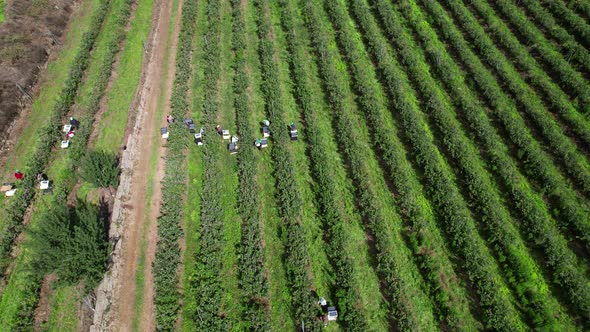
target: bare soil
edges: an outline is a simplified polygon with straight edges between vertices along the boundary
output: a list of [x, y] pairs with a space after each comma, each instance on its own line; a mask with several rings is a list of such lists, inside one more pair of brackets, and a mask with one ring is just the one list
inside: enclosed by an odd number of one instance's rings
[[[6, 21], [0, 25], [0, 148], [11, 145], [3, 143], [7, 137], [17, 137], [26, 122], [26, 116], [18, 116], [24, 113], [25, 115], [30, 107], [31, 99], [23, 95], [16, 85], [18, 84], [34, 98], [37, 94], [36, 83], [51, 54], [60, 47], [71, 15], [79, 5], [79, 0], [9, 0], [6, 4]], [[3, 156], [3, 151], [0, 155], [0, 162]]]
[[40, 331], [43, 324], [47, 322], [51, 311], [50, 301], [51, 295], [53, 291], [51, 287], [51, 283], [57, 279], [57, 276], [53, 274], [47, 276], [43, 279], [42, 286], [40, 292], [41, 293], [40, 300], [34, 315], [34, 331]]
[[[110, 234], [112, 239], [116, 240], [112, 258], [112, 266], [96, 292], [97, 300], [94, 321], [91, 331], [131, 331], [135, 313], [136, 287], [136, 277], [141, 249], [141, 243], [144, 230], [146, 235], [146, 257], [144, 271], [143, 307], [139, 319], [141, 331], [155, 331], [155, 320], [153, 302], [154, 291], [151, 267], [155, 257], [157, 238], [157, 218], [161, 201], [161, 181], [165, 172], [162, 157], [166, 154], [163, 145], [156, 150], [152, 150], [152, 142], [159, 134], [158, 128], [165, 122], [165, 118], [156, 115], [159, 102], [162, 97], [168, 102], [171, 93], [174, 75], [174, 63], [179, 24], [174, 27], [172, 44], [167, 48], [168, 32], [172, 11], [181, 8], [181, 0], [178, 8], [172, 8], [172, 1], [157, 1], [155, 10], [148, 53], [135, 103], [137, 111], [134, 121], [130, 121], [127, 130], [127, 139], [123, 153], [121, 183], [116, 196], [113, 211]], [[150, 162], [154, 153], [158, 155], [158, 162], [155, 175], [150, 179]], [[148, 203], [149, 208], [145, 208], [149, 185], [153, 185], [152, 201]], [[164, 77], [163, 65], [170, 50], [168, 75]]]
[[[143, 309], [139, 318], [140, 324], [140, 331], [155, 331], [155, 312], [153, 300], [155, 295], [154, 283], [154, 279], [152, 271], [152, 265], [155, 260], [157, 240], [157, 218], [161, 204], [161, 181], [164, 176], [164, 160], [165, 148], [161, 145], [158, 152], [159, 156], [154, 185], [154, 193], [153, 202], [149, 220], [149, 224], [146, 253], [146, 259], [144, 267], [145, 283], [144, 288]], [[180, 19], [183, 1], [179, 0], [177, 8], [171, 8], [171, 10], [176, 10], [176, 20], [172, 36], [172, 40], [169, 47], [170, 51], [168, 58], [168, 71], [162, 96], [166, 101], [164, 114], [171, 114], [171, 104], [170, 100], [175, 74], [175, 65], [176, 53], [180, 28]], [[161, 126], [165, 126], [165, 121], [163, 117], [161, 120]], [[161, 41], [164, 46], [168, 43]], [[156, 101], [151, 105], [158, 105]], [[154, 133], [158, 136], [158, 131]]]

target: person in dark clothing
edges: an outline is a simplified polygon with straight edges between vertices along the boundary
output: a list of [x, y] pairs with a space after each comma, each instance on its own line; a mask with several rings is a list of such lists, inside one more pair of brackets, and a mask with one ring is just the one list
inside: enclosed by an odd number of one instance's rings
[[74, 118], [75, 117], [70, 117], [69, 121], [70, 123], [70, 125], [74, 126], [72, 127], [78, 128], [79, 126], [79, 121]]

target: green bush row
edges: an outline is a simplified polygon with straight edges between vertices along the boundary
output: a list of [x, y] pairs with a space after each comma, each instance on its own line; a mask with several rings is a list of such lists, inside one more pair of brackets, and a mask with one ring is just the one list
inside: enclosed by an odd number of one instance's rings
[[219, 82], [222, 69], [220, 44], [223, 7], [220, 0], [208, 1], [207, 14], [209, 25], [204, 39], [205, 63], [205, 78], [203, 108], [204, 114], [202, 121], [205, 132], [203, 139], [203, 184], [201, 196], [200, 229], [198, 236], [198, 245], [194, 254], [195, 268], [193, 273], [190, 277], [191, 295], [195, 297], [197, 307], [191, 316], [197, 331], [226, 331], [231, 329], [231, 323], [220, 305], [220, 299], [224, 297], [220, 274], [223, 266], [224, 230], [224, 212], [222, 178], [223, 174], [219, 169], [221, 161], [221, 155], [226, 152], [221, 145], [215, 129], [220, 113], [220, 95]]
[[[454, 182], [454, 176], [438, 151], [427, 125], [422, 118], [416, 98], [413, 94], [406, 76], [392, 57], [386, 58], [384, 53], [380, 58], [383, 79], [396, 108], [418, 165], [423, 171], [425, 184], [441, 219], [441, 224], [452, 241], [452, 246], [462, 258], [463, 267], [479, 296], [479, 303], [486, 328], [501, 330], [524, 329], [519, 313], [512, 304], [512, 297], [499, 272], [497, 265], [478, 233], [478, 228], [468, 206]], [[460, 129], [449, 114], [445, 112], [444, 96], [430, 76], [423, 59], [419, 57], [419, 48], [411, 43], [401, 24], [401, 18], [390, 4], [380, 0], [377, 5], [387, 37], [396, 36], [394, 46], [400, 57], [400, 62], [404, 63], [415, 87], [424, 99], [422, 105], [432, 116], [432, 123], [441, 128], [441, 122], [454, 125], [454, 130], [440, 133], [446, 137], [440, 140], [446, 148], [448, 153], [463, 170], [466, 164], [480, 169], [479, 175], [484, 175], [485, 171], [478, 160], [468, 158], [463, 154], [474, 148], [460, 138], [461, 134]], [[495, 189], [488, 179], [479, 179], [471, 173], [463, 179], [468, 194], [480, 204], [484, 201], [484, 190], [492, 190], [491, 196], [485, 198], [499, 199], [493, 195]], [[494, 211], [488, 206], [484, 205], [483, 211], [493, 216]], [[463, 175], [464, 171], [458, 173]]]
[[[479, 324], [470, 313], [466, 291], [462, 288], [450, 262], [444, 241], [437, 227], [430, 204], [424, 195], [422, 187], [407, 157], [403, 143], [398, 138], [398, 131], [388, 118], [385, 98], [373, 71], [369, 57], [364, 50], [366, 44], [367, 50], [378, 62], [387, 56], [387, 44], [383, 39], [365, 1], [353, 1], [349, 3], [351, 13], [355, 18], [365, 40], [365, 46], [349, 21], [345, 6], [338, 1], [331, 1], [328, 5], [340, 41], [353, 75], [353, 84], [359, 97], [358, 101], [371, 129], [375, 147], [380, 155], [386, 174], [395, 186], [397, 202], [400, 212], [408, 222], [410, 243], [416, 259], [428, 284], [430, 296], [435, 303], [436, 315], [450, 328], [469, 327], [475, 329]], [[424, 254], [427, 252], [436, 254]]]
[[[497, 45], [503, 45], [504, 50], [512, 55], [513, 61], [520, 66], [530, 83], [546, 95], [548, 103], [561, 116], [568, 127], [583, 142], [590, 145], [590, 124], [579, 110], [587, 113], [590, 108], [590, 85], [579, 72], [575, 71], [572, 67], [552, 45], [546, 40], [542, 34], [514, 4], [506, 0], [502, 0], [495, 3], [498, 10], [508, 17], [509, 22], [518, 29], [519, 33], [526, 39], [529, 45], [534, 45], [534, 50], [546, 63], [546, 71], [538, 65], [528, 49], [522, 45], [519, 41], [496, 14], [489, 4], [471, 0], [469, 1], [479, 14], [488, 24], [488, 29], [491, 36], [496, 36]], [[568, 95], [563, 91], [568, 91], [573, 98], [578, 100], [577, 110], [568, 99]], [[555, 73], [557, 84], [552, 81], [547, 72]]]
[[240, 0], [232, 0], [233, 16], [232, 45], [235, 55], [233, 66], [235, 70], [233, 91], [235, 96], [234, 105], [236, 113], [237, 134], [245, 144], [240, 149], [238, 156], [238, 208], [242, 223], [240, 244], [238, 248], [239, 256], [239, 284], [242, 291], [243, 313], [243, 319], [246, 329], [251, 330], [264, 331], [269, 329], [268, 284], [265, 273], [264, 258], [264, 249], [262, 245], [261, 226], [261, 217], [259, 207], [261, 202], [258, 194], [256, 158], [255, 146], [246, 142], [254, 142], [255, 134], [250, 123], [252, 111], [247, 91], [250, 83], [246, 69], [245, 52], [246, 46], [244, 16]]
[[339, 318], [347, 329], [353, 331], [367, 331], [367, 319], [357, 305], [359, 301], [359, 295], [355, 287], [353, 264], [352, 259], [346, 255], [347, 234], [343, 225], [353, 222], [348, 215], [341, 203], [339, 187], [341, 185], [334, 177], [330, 175], [335, 167], [341, 167], [326, 154], [327, 144], [326, 139], [316, 121], [317, 117], [316, 110], [320, 108], [319, 102], [310, 89], [310, 77], [305, 63], [309, 61], [306, 57], [300, 31], [295, 28], [294, 19], [295, 15], [292, 1], [284, 0], [279, 2], [282, 10], [281, 21], [286, 34], [287, 46], [290, 55], [288, 59], [291, 73], [295, 86], [294, 93], [306, 124], [305, 136], [312, 174], [317, 186], [314, 191], [320, 217], [326, 231], [327, 247], [326, 253], [334, 269], [335, 277], [333, 293], [336, 295], [335, 302], [339, 312]]
[[131, 14], [131, 10], [134, 0], [125, 0], [124, 6], [121, 7], [116, 20], [109, 28], [115, 30], [113, 37], [108, 43], [106, 52], [100, 66], [100, 74], [97, 79], [88, 103], [88, 106], [80, 120], [80, 125], [76, 132], [75, 143], [70, 148], [71, 159], [75, 161], [82, 160], [87, 151], [87, 144], [93, 129], [96, 114], [100, 109], [100, 102], [104, 94], [110, 78], [114, 62], [122, 44], [127, 36], [126, 26]]
[[306, 330], [314, 330], [319, 329], [319, 321], [317, 317], [316, 300], [311, 292], [314, 284], [307, 271], [310, 266], [310, 256], [305, 234], [301, 221], [303, 201], [301, 191], [296, 181], [295, 166], [289, 148], [289, 136], [285, 129], [287, 123], [283, 117], [284, 111], [284, 101], [281, 95], [281, 84], [278, 74], [278, 66], [274, 58], [274, 42], [272, 36], [270, 16], [270, 10], [265, 0], [256, 0], [257, 18], [259, 41], [258, 52], [261, 64], [262, 78], [263, 82], [261, 88], [266, 101], [265, 110], [270, 123], [270, 130], [273, 134], [273, 144], [270, 151], [274, 164], [274, 177], [276, 181], [277, 197], [279, 215], [284, 222], [286, 236], [284, 236], [285, 252], [284, 260], [289, 286], [291, 292], [293, 316], [296, 323], [305, 322]]
[[545, 34], [554, 40], [554, 46], [561, 50], [562, 55], [566, 58], [567, 61], [578, 66], [580, 71], [590, 72], [590, 52], [576, 41], [574, 37], [568, 33], [566, 29], [559, 25], [550, 13], [545, 10], [537, 0], [522, 0], [517, 2], [517, 6], [523, 6], [531, 19], [534, 19], [540, 26]]
[[568, 2], [568, 8], [569, 8], [578, 12], [580, 16], [587, 18], [585, 19], [590, 19], [590, 2], [583, 0], [571, 0], [569, 1]]
[[[45, 262], [42, 261], [43, 257], [36, 256], [34, 251], [31, 256], [34, 260], [26, 262], [22, 260], [17, 262], [8, 282], [13, 283], [18, 282], [18, 295], [16, 296], [20, 301], [17, 308], [12, 315], [0, 315], [0, 323], [6, 331], [27, 331], [31, 330], [33, 323], [34, 313], [39, 300], [39, 294], [44, 275], [41, 271], [35, 269], [35, 265], [41, 265]], [[67, 201], [68, 195], [64, 188], [59, 187], [54, 190], [53, 196], [54, 202], [62, 202]], [[52, 209], [47, 209], [51, 213]], [[2, 296], [6, 296], [5, 292]]]
[[[117, 29], [115, 36], [108, 44], [106, 53], [100, 65], [100, 75], [97, 80], [90, 99], [88, 108], [81, 119], [81, 124], [75, 135], [76, 143], [71, 147], [70, 158], [73, 165], [86, 155], [88, 141], [94, 120], [94, 116], [100, 107], [100, 101], [105, 91], [116, 55], [126, 35], [125, 27], [130, 15], [130, 10], [134, 0], [126, 0], [125, 6], [122, 7], [115, 25], [111, 28]], [[39, 291], [45, 271], [42, 267], [55, 263], [53, 258], [37, 252], [40, 244], [42, 246], [48, 242], [38, 238], [32, 242], [32, 250], [37, 250], [33, 255], [32, 267], [25, 267], [31, 271], [24, 278], [22, 289], [25, 294], [21, 297], [27, 300], [19, 305], [19, 314], [14, 325], [8, 323], [8, 327], [13, 325], [16, 330], [29, 328], [32, 323], [33, 314], [39, 299]], [[67, 201], [68, 193], [75, 184], [76, 179], [72, 178], [61, 186], [54, 188], [52, 204], [50, 210], [63, 208], [63, 202]], [[83, 270], [72, 270], [69, 274], [70, 280], [78, 279], [80, 273], [92, 271], [96, 273], [87, 274], [92, 280], [85, 285], [92, 288], [106, 266], [100, 266], [96, 264], [87, 265]], [[99, 242], [88, 242], [83, 240], [81, 244], [87, 245], [90, 250], [88, 257], [99, 257], [94, 255], [100, 253], [91, 247]], [[44, 222], [40, 225], [41, 229], [51, 227]], [[75, 264], [71, 266], [80, 268], [81, 264]], [[101, 30], [94, 26], [90, 29]], [[118, 169], [113, 172], [118, 175]], [[112, 160], [112, 155], [108, 158]]]
[[[486, 33], [483, 28], [469, 10], [461, 2], [448, 0], [447, 4], [456, 19], [471, 40], [473, 47], [488, 64], [492, 67], [514, 95], [515, 99], [523, 106], [522, 108], [542, 134], [548, 145], [565, 166], [564, 171], [573, 177], [579, 184], [586, 194], [590, 192], [590, 166], [586, 158], [578, 151], [574, 142], [564, 134], [552, 115], [546, 111], [543, 102], [527, 84], [514, 67], [498, 49], [496, 45]], [[580, 121], [575, 127], [588, 124]], [[539, 75], [531, 75], [531, 79], [537, 79]], [[541, 70], [540, 75], [545, 75]]]
[[[574, 11], [567, 7], [563, 1], [541, 0], [540, 2], [550, 10], [556, 18], [561, 21], [563, 25], [567, 26], [570, 31], [579, 39], [586, 48], [590, 48], [590, 25], [588, 25], [585, 19], [576, 14]], [[585, 1], [580, 1], [580, 7], [584, 10], [586, 14], [590, 14], [590, 5]], [[586, 16], [586, 19], [590, 18]]]
[[191, 55], [196, 13], [196, 0], [185, 0], [182, 7], [181, 24], [178, 41], [175, 78], [170, 101], [171, 102], [172, 116], [178, 120], [170, 124], [171, 129], [167, 147], [164, 178], [162, 182], [162, 204], [160, 208], [160, 215], [157, 220], [158, 228], [158, 239], [155, 260], [153, 268], [155, 295], [154, 299], [156, 328], [157, 331], [174, 331], [176, 327], [178, 311], [180, 307], [179, 301], [180, 297], [178, 289], [179, 281], [178, 269], [180, 261], [180, 253], [179, 240], [183, 234], [180, 225], [183, 214], [184, 204], [186, 169], [184, 152], [187, 146], [186, 129], [182, 120], [190, 108], [187, 97], [191, 75]]
[[[494, 114], [504, 126], [508, 136], [518, 148], [518, 155], [522, 161], [530, 177], [538, 181], [544, 192], [554, 199], [558, 218], [569, 224], [588, 250], [590, 250], [590, 224], [588, 207], [578, 198], [576, 193], [552, 161], [551, 157], [543, 150], [541, 146], [532, 136], [524, 121], [520, 116], [515, 105], [504, 92], [492, 75], [484, 68], [476, 57], [470, 57], [472, 53], [468, 43], [464, 40], [458, 28], [452, 24], [451, 20], [439, 4], [428, 1], [422, 1], [426, 10], [430, 12], [431, 16], [447, 39], [452, 43], [460, 57], [469, 57], [465, 62], [478, 63], [475, 69], [477, 73], [472, 76], [479, 86], [482, 93], [494, 110]], [[568, 169], [574, 168], [574, 172], [587, 173], [580, 168], [576, 168], [577, 161], [572, 165], [564, 160]], [[566, 153], [566, 159], [573, 161], [578, 158]], [[556, 137], [555, 140], [567, 141], [571, 143], [567, 138]], [[522, 100], [525, 96], [519, 96]]]
[[111, 187], [115, 188], [118, 186], [119, 168], [119, 157], [113, 154], [105, 151], [88, 150], [81, 161], [80, 166], [80, 175], [81, 179], [98, 187]]
[[[327, 99], [331, 107], [336, 133], [335, 137], [344, 154], [344, 158], [350, 169], [350, 174], [356, 189], [356, 195], [361, 214], [367, 224], [367, 233], [374, 237], [377, 263], [377, 271], [384, 287], [384, 294], [389, 302], [391, 319], [399, 329], [432, 330], [437, 326], [431, 303], [423, 291], [424, 283], [401, 236], [401, 220], [391, 209], [384, 206], [390, 202], [384, 200], [379, 188], [386, 188], [384, 178], [372, 169], [367, 159], [367, 154], [370, 147], [357, 130], [357, 120], [346, 101], [351, 94], [345, 66], [341, 61], [329, 27], [323, 22], [330, 21], [320, 7], [314, 5], [314, 1], [303, 1], [303, 14], [317, 57], [319, 69]], [[366, 86], [365, 93], [358, 96], [361, 108], [368, 110], [379, 106], [373, 96], [375, 86], [359, 80], [366, 78], [366, 73], [361, 73], [361, 68], [367, 68], [371, 65], [365, 61], [352, 64], [350, 57], [346, 57], [350, 66], [349, 69], [355, 77], [355, 86]], [[335, 30], [339, 30], [338, 39], [344, 39], [351, 34], [337, 26]], [[343, 48], [343, 52], [352, 53], [351, 49]]]
[[[589, 286], [584, 271], [573, 252], [568, 247], [568, 243], [560, 233], [551, 217], [541, 196], [535, 193], [524, 176], [520, 174], [516, 162], [511, 159], [508, 149], [502, 142], [502, 138], [497, 134], [487, 117], [486, 111], [472, 92], [465, 88], [465, 78], [458, 65], [454, 63], [449, 54], [445, 52], [441, 42], [434, 42], [437, 38], [433, 31], [422, 28], [416, 31], [424, 43], [428, 44], [426, 48], [440, 76], [452, 92], [460, 108], [471, 129], [483, 146], [491, 163], [490, 168], [500, 175], [520, 216], [521, 230], [535, 247], [541, 248], [546, 257], [543, 261], [543, 265], [549, 268], [553, 275], [552, 282], [564, 288], [575, 307], [582, 312], [590, 306], [589, 292], [580, 290], [587, 290]], [[459, 53], [464, 62], [466, 69], [470, 71], [478, 84], [493, 82], [492, 78], [475, 55], [462, 42]], [[456, 41], [460, 41], [458, 31], [452, 28], [448, 20], [438, 28], [444, 30]], [[508, 127], [508, 136], [520, 135], [526, 127], [516, 127], [514, 120]], [[495, 106], [505, 106], [509, 102], [498, 93], [495, 100], [500, 103]], [[411, 19], [416, 27], [423, 19], [419, 14]], [[504, 116], [510, 119], [516, 118], [508, 113]], [[411, 11], [418, 14], [418, 8]], [[511, 110], [507, 106], [500, 109]]]
[[[590, 193], [590, 165], [584, 155], [578, 151], [574, 142], [564, 134], [552, 115], [546, 111], [543, 102], [527, 84], [514, 67], [498, 49], [496, 45], [486, 33], [478, 21], [466, 7], [460, 1], [452, 0], [446, 2], [458, 23], [470, 38], [472, 46], [480, 55], [497, 73], [522, 106], [523, 110], [537, 127], [551, 149], [565, 166], [564, 171], [575, 179], [586, 194]], [[533, 74], [532, 79], [537, 78]], [[586, 122], [580, 122], [579, 126]]]
[[105, 206], [97, 206], [78, 199], [75, 207], [62, 204], [57, 204], [45, 213], [38, 228], [30, 231], [31, 238], [30, 247], [34, 255], [32, 266], [37, 274], [41, 277], [47, 274], [54, 273], [59, 277], [58, 284], [75, 285], [82, 281], [88, 291], [97, 286], [108, 266], [109, 245], [107, 231], [108, 227], [108, 216], [104, 215]]
[[6, 218], [0, 239], [0, 247], [1, 271], [5, 270], [9, 259], [8, 257], [14, 241], [24, 228], [22, 222], [26, 211], [33, 199], [36, 191], [37, 181], [34, 175], [44, 171], [55, 144], [60, 140], [63, 118], [68, 112], [73, 103], [84, 74], [89, 62], [90, 55], [109, 9], [110, 1], [104, 0], [99, 6], [90, 23], [88, 31], [84, 33], [79, 49], [72, 63], [67, 80], [52, 111], [47, 124], [40, 129], [38, 134], [39, 138], [34, 151], [25, 164], [24, 172], [26, 176], [19, 182], [19, 188], [15, 197], [11, 198], [10, 202], [6, 209]]
[[[529, 253], [515, 226], [516, 222], [505, 207], [498, 188], [479, 156], [479, 150], [463, 132], [461, 124], [455, 117], [451, 101], [432, 76], [423, 53], [410, 36], [403, 29], [398, 16], [391, 10], [390, 26], [389, 34], [396, 34], [395, 47], [400, 57], [400, 62], [405, 63], [411, 80], [423, 96], [428, 96], [428, 103], [423, 106], [440, 135], [440, 141], [445, 148], [448, 156], [453, 160], [456, 172], [472, 202], [473, 209], [481, 218], [480, 226], [487, 241], [494, 250], [508, 283], [512, 287], [529, 319], [535, 327], [559, 327], [560, 323], [555, 317], [556, 313], [563, 312], [558, 303], [549, 293], [547, 284], [539, 276], [541, 271]], [[422, 40], [424, 48], [434, 60], [445, 48], [435, 49], [441, 45], [432, 43], [433, 37], [425, 31], [427, 26], [422, 18], [405, 6], [409, 18], [408, 22]], [[448, 74], [440, 80], [450, 81]], [[385, 74], [390, 80], [395, 77]], [[391, 8], [382, 8], [382, 11], [390, 10]]]

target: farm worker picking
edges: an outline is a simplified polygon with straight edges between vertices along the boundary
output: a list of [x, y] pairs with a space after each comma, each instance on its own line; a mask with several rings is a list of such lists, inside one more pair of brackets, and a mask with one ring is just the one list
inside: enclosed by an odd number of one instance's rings
[[72, 125], [74, 127], [78, 128], [79, 126], [79, 121], [74, 118], [75, 117], [70, 117], [69, 120], [70, 125]]
[[16, 170], [14, 174], [15, 178], [18, 180], [22, 180], [22, 179], [24, 175], [25, 174], [23, 174], [18, 170]]

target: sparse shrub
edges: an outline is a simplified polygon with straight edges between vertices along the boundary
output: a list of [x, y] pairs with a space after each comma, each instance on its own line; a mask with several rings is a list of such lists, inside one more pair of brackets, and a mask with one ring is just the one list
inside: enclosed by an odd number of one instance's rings
[[119, 161], [118, 156], [104, 151], [89, 150], [81, 161], [80, 170], [80, 175], [82, 179], [99, 187], [107, 187], [111, 186], [115, 187], [118, 185], [119, 165]]

